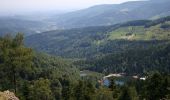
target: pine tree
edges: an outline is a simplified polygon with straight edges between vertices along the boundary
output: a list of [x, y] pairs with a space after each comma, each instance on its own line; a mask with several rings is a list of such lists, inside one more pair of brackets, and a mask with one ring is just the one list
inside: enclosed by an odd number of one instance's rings
[[1, 61], [3, 69], [6, 72], [4, 72], [6, 76], [4, 77], [9, 77], [10, 82], [12, 86], [16, 93], [17, 89], [17, 82], [19, 78], [21, 74], [20, 73], [24, 71], [26, 71], [30, 69], [31, 69], [33, 55], [32, 53], [32, 49], [24, 47], [23, 39], [23, 35], [22, 34], [18, 34], [13, 38], [9, 35], [5, 36], [2, 40], [1, 42], [2, 42], [0, 50], [1, 52], [2, 50], [1, 54], [2, 52], [0, 59], [1, 57]]

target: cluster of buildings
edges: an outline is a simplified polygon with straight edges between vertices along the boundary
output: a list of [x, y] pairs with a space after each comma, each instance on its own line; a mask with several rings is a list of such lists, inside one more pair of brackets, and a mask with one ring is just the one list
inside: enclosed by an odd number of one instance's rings
[[[110, 74], [106, 76], [105, 76], [100, 80], [98, 80], [99, 84], [106, 86], [109, 86], [110, 82], [109, 78], [113, 77], [117, 78], [121, 78], [130, 77], [125, 75], [127, 74], [123, 73], [116, 73], [114, 74]], [[146, 79], [146, 77], [133, 76], [129, 76], [132, 77], [130, 78], [137, 79], [145, 81]], [[115, 80], [115, 84], [120, 85], [122, 85], [126, 82], [123, 82], [125, 81]]]

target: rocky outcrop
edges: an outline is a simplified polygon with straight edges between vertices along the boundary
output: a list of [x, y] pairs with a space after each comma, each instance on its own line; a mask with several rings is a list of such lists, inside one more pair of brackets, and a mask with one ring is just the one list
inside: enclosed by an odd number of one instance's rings
[[14, 93], [7, 90], [8, 91], [0, 92], [0, 100], [19, 100], [15, 95]]

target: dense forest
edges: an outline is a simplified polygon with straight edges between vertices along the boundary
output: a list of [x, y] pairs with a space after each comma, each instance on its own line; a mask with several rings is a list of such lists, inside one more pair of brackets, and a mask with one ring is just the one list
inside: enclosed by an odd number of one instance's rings
[[[128, 49], [124, 52], [121, 52], [100, 57], [91, 58], [91, 61], [85, 60], [87, 61], [81, 60], [76, 61], [70, 60], [66, 60], [60, 57], [55, 57], [45, 54], [36, 52], [30, 48], [24, 46], [23, 42], [24, 38], [22, 34], [17, 34], [15, 37], [10, 35], [6, 35], [0, 38], [0, 79], [0, 87], [1, 91], [5, 90], [9, 90], [15, 92], [18, 97], [22, 100], [116, 100], [142, 100], [144, 99], [149, 100], [170, 99], [170, 93], [169, 86], [170, 82], [169, 69], [169, 50], [169, 42], [160, 42], [160, 45], [157, 44], [156, 46], [154, 45], [141, 49]], [[106, 73], [103, 73], [103, 75], [114, 71], [117, 72], [124, 72], [128, 73], [128, 75], [136, 73], [136, 74], [147, 77], [145, 81], [137, 79], [129, 79], [124, 85], [120, 85], [115, 83], [116, 78], [109, 78], [110, 82], [109, 86], [102, 85], [98, 81], [103, 77], [97, 77], [96, 72], [89, 76], [80, 76], [80, 69], [87, 69], [95, 71], [101, 72], [106, 69], [107, 67]], [[90, 66], [83, 67], [83, 65], [91, 65]], [[165, 45], [163, 47], [162, 43]]]
[[170, 30], [164, 27], [166, 27], [170, 26], [170, 17], [164, 17], [153, 21], [143, 20], [132, 21], [114, 25], [108, 26], [92, 27], [80, 28], [64, 30], [58, 30], [50, 31], [39, 34], [37, 34], [26, 37], [25, 41], [26, 45], [35, 49], [39, 51], [42, 51], [53, 55], [60, 56], [67, 58], [76, 58], [81, 59], [94, 57], [99, 56], [101, 56], [112, 53], [125, 51], [128, 49], [142, 48], [146, 49], [150, 47], [151, 46], [153, 46], [166, 43], [170, 38]]
[[143, 48], [139, 48], [127, 49], [126, 51], [122, 52], [118, 52], [106, 55], [102, 57], [100, 57], [84, 60], [79, 60], [74, 62], [80, 69], [85, 70], [89, 70], [96, 71], [101, 73], [106, 70], [107, 74], [112, 73], [121, 73], [123, 72], [131, 75], [136, 74], [143, 74], [148, 72], [149, 71], [158, 70], [162, 72], [170, 73], [170, 66], [169, 68], [170, 62], [169, 60], [170, 56], [170, 45], [168, 42], [167, 44], [163, 44], [155, 46], [150, 47], [147, 49]]

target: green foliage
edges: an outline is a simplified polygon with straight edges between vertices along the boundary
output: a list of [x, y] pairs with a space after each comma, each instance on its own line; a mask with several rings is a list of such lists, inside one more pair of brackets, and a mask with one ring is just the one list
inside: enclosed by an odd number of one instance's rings
[[131, 99], [134, 100], [139, 100], [138, 94], [135, 87], [134, 86], [129, 88], [129, 92], [131, 96]]
[[76, 100], [95, 100], [95, 89], [93, 85], [89, 82], [87, 81], [88, 82], [84, 81], [79, 81], [78, 85], [75, 87], [75, 94]]
[[17, 89], [17, 81], [19, 81], [20, 75], [23, 79], [24, 78], [27, 76], [22, 72], [27, 71], [31, 68], [32, 62], [32, 58], [33, 58], [32, 54], [32, 50], [29, 48], [25, 48], [23, 45], [23, 35], [21, 34], [17, 34], [13, 39], [8, 35], [3, 38], [5, 39], [1, 39], [1, 45], [0, 50], [2, 54], [0, 57], [1, 57], [1, 71], [5, 71], [3, 76], [1, 77], [8, 77], [10, 81], [9, 83], [13, 84], [12, 85], [12, 89], [16, 90], [15, 91], [16, 93]]
[[52, 79], [51, 86], [53, 95], [56, 100], [61, 100], [62, 98], [62, 85], [58, 79], [54, 79], [53, 81]]
[[166, 23], [164, 25], [163, 23], [160, 27], [164, 29], [170, 29], [170, 24]]
[[117, 99], [120, 100], [132, 100], [132, 99], [129, 92], [129, 88], [127, 87], [123, 87], [123, 89], [119, 98]]
[[30, 94], [28, 95], [30, 95], [29, 99], [32, 100], [52, 100], [52, 92], [50, 88], [50, 81], [47, 79], [40, 78], [40, 79], [33, 82], [33, 86], [32, 84], [29, 89]]
[[154, 21], [150, 22], [145, 25], [145, 27], [149, 27], [154, 26], [158, 24], [163, 23], [167, 21], [170, 21], [170, 16], [166, 16], [168, 17], [161, 18]]
[[104, 88], [100, 88], [98, 91], [97, 89], [96, 100], [114, 100], [112, 93], [112, 91], [108, 91], [110, 90]]
[[[170, 55], [170, 46], [169, 44], [165, 44], [163, 45], [150, 47], [149, 49], [139, 48], [126, 50], [125, 52], [119, 52], [107, 55], [103, 57], [87, 60], [83, 62], [85, 66], [84, 69], [88, 69], [94, 71], [100, 72], [102, 73], [105, 69], [106, 73], [119, 73], [124, 72], [131, 75], [136, 73], [141, 74], [148, 72], [148, 71], [157, 70], [168, 73], [170, 72], [169, 65], [170, 63], [168, 59], [169, 59]], [[82, 61], [80, 64], [82, 65]], [[75, 63], [78, 64], [80, 63]], [[85, 67], [88, 66], [90, 67]], [[164, 67], [159, 67], [162, 66]]]
[[[159, 73], [153, 73], [155, 74], [151, 74], [151, 76], [149, 76], [147, 80], [146, 87], [145, 86], [146, 90], [146, 92], [145, 96], [146, 94], [146, 99], [151, 100], [159, 100], [166, 97], [166, 96], [168, 92], [167, 87], [168, 89], [168, 83], [166, 78], [162, 78], [164, 77]], [[148, 95], [149, 94], [151, 95]]]
[[[0, 89], [3, 90], [14, 90], [19, 97], [23, 100], [55, 100], [53, 99], [64, 100], [61, 98], [65, 98], [64, 93], [66, 93], [66, 95], [70, 95], [70, 98], [72, 98], [71, 92], [68, 91], [73, 91], [73, 87], [72, 84], [76, 84], [76, 81], [80, 78], [79, 73], [79, 71], [70, 62], [58, 57], [53, 57], [45, 54], [39, 53], [33, 53], [32, 49], [23, 46], [23, 36], [20, 34], [18, 34], [14, 37], [13, 37], [9, 35], [3, 36], [5, 37], [0, 38], [0, 79], [1, 77], [0, 84]], [[70, 83], [68, 84], [65, 83]], [[65, 92], [62, 91], [67, 91]]]
[[[76, 29], [58, 30], [51, 31], [45, 32], [41, 34], [37, 34], [26, 37], [26, 41], [25, 39], [27, 45], [34, 48], [34, 49], [49, 53], [50, 54], [60, 56], [67, 58], [74, 58], [74, 59], [78, 58], [78, 59], [82, 58], [82, 59], [86, 58], [86, 59], [98, 57], [112, 53], [115, 53], [125, 51], [128, 49], [143, 48], [147, 48], [150, 46], [156, 45], [161, 43], [164, 42], [170, 38], [170, 33], [169, 35], [170, 30], [166, 29], [160, 28], [161, 24], [167, 23], [170, 20], [165, 17], [160, 19], [164, 19], [164, 22], [160, 22], [156, 20], [150, 21], [146, 20], [142, 20], [132, 21], [124, 23], [108, 26], [89, 27]], [[151, 22], [157, 22], [157, 23], [147, 28], [146, 29], [145, 25]]]

